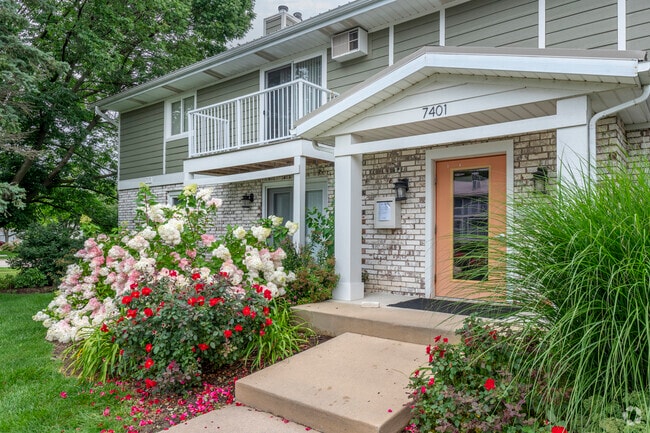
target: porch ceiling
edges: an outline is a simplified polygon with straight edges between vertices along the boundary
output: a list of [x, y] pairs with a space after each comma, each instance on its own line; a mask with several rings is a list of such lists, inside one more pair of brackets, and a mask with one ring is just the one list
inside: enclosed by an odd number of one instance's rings
[[378, 128], [355, 132], [355, 135], [363, 141], [371, 141], [440, 132], [489, 125], [511, 121], [535, 118], [556, 114], [556, 104], [552, 101], [543, 101], [541, 102], [519, 105], [515, 107], [507, 107], [468, 114], [447, 117], [434, 120], [425, 120], [401, 125]]
[[200, 174], [218, 176], [223, 176], [254, 172], [259, 171], [291, 166], [294, 163], [293, 158], [284, 158], [282, 159], [274, 160], [228, 167], [200, 171], [195, 174]]

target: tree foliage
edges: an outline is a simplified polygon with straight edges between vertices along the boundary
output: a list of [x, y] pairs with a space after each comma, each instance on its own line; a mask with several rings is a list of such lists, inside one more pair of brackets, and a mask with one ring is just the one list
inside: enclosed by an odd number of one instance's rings
[[[10, 209], [9, 219], [0, 220], [0, 225], [20, 225], [45, 208], [86, 209], [88, 196], [99, 196], [102, 203], [115, 201], [116, 164], [115, 127], [89, 108], [94, 102], [224, 50], [226, 41], [245, 35], [253, 16], [253, 0], [118, 0], [107, 2], [103, 0], [0, 0], [0, 72], [2, 76], [0, 84], [0, 182], [8, 182], [26, 189], [26, 210]], [[61, 195], [73, 202], [60, 202]]]

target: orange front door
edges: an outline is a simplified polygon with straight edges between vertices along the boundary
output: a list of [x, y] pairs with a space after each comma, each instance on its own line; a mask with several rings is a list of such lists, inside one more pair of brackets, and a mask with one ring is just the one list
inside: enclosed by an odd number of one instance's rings
[[441, 161], [436, 162], [436, 215], [434, 296], [442, 297], [473, 299], [486, 297], [485, 285], [496, 281], [491, 271], [498, 262], [497, 246], [491, 237], [505, 233], [506, 171], [506, 155], [493, 156]]

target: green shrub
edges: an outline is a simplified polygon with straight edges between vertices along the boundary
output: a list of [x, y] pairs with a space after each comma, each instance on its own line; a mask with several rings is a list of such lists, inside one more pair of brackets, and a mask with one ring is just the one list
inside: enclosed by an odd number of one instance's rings
[[251, 361], [251, 365], [253, 369], [261, 368], [287, 358], [300, 351], [301, 347], [309, 342], [309, 337], [314, 335], [313, 331], [303, 322], [298, 319], [291, 309], [291, 305], [284, 299], [276, 298], [269, 303], [271, 323], [266, 327], [264, 335], [259, 335], [249, 343], [246, 353], [246, 359]]
[[0, 274], [0, 292], [6, 291], [10, 291], [14, 289], [15, 289], [15, 276], [14, 274], [10, 274], [6, 273], [8, 274]]
[[295, 305], [310, 303], [320, 302], [331, 299], [333, 290], [337, 285], [339, 278], [335, 271], [333, 257], [328, 259], [323, 263], [318, 263], [314, 257], [308, 249], [297, 250], [292, 244], [286, 244], [282, 246], [288, 257], [283, 262], [286, 268], [295, 273], [295, 280], [289, 282], [286, 287], [286, 299], [291, 303]]
[[13, 279], [13, 284], [14, 288], [18, 289], [27, 288], [36, 288], [48, 286], [49, 281], [45, 274], [36, 268], [27, 268], [21, 270]]
[[[548, 413], [569, 423], [569, 431], [585, 432], [611, 413], [612, 404], [620, 415], [629, 405], [640, 406], [645, 414], [650, 406], [646, 391], [650, 386], [650, 168], [647, 163], [627, 169], [611, 168], [598, 172], [598, 181], [583, 179], [584, 186], [576, 186], [581, 182], [561, 180], [556, 191], [548, 195], [529, 197], [516, 204], [513, 211], [513, 221], [508, 237], [508, 295], [523, 311], [518, 317], [518, 326], [540, 330], [541, 341], [536, 350], [528, 352], [523, 360], [526, 369], [544, 374], [549, 383], [536, 383], [535, 392], [549, 402]], [[551, 398], [568, 394], [568, 399]]]
[[15, 248], [16, 257], [8, 259], [12, 267], [23, 269], [32, 268], [40, 270], [47, 278], [45, 285], [51, 285], [64, 275], [68, 265], [76, 261], [74, 255], [83, 245], [83, 240], [76, 238], [78, 234], [74, 228], [69, 225], [60, 223], [50, 223], [45, 225], [33, 224], [21, 234], [21, 241]]

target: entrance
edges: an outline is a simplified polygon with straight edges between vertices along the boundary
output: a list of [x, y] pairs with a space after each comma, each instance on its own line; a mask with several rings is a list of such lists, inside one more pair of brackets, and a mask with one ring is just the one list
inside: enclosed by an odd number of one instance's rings
[[493, 156], [441, 161], [436, 162], [436, 199], [435, 262], [434, 293], [436, 297], [473, 299], [486, 297], [485, 285], [495, 280], [488, 272], [497, 262], [497, 247], [491, 237], [505, 233], [506, 173], [506, 155]]

